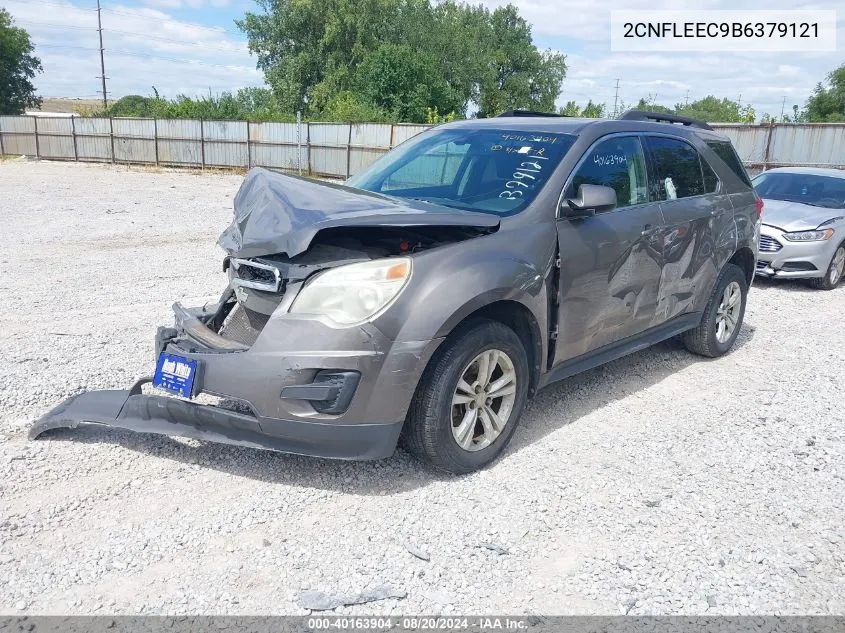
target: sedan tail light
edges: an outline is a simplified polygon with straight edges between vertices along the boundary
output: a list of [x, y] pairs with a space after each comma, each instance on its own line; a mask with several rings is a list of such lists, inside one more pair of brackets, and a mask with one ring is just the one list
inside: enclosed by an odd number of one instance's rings
[[762, 198], [758, 195], [755, 192], [755, 198], [758, 214], [758, 218], [761, 218], [762, 216], [764, 206], [764, 202]]

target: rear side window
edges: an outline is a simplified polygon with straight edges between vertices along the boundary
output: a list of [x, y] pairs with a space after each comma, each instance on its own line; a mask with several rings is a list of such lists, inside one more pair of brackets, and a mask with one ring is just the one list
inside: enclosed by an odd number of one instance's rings
[[651, 184], [652, 199], [663, 201], [702, 195], [705, 191], [705, 187], [699, 154], [695, 148], [681, 140], [663, 137], [647, 137], [647, 142], [653, 166], [653, 180]]
[[742, 163], [730, 142], [724, 141], [706, 141], [708, 146], [719, 158], [723, 160], [741, 181], [750, 187], [751, 183], [750, 179]]

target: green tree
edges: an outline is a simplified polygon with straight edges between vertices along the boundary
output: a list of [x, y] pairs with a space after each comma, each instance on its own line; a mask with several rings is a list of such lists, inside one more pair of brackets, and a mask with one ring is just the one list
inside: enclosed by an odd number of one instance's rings
[[640, 99], [633, 109], [638, 110], [668, 114], [673, 114], [674, 112], [672, 109], [662, 105], [654, 103], [654, 101], [648, 101], [641, 97]]
[[711, 94], [703, 98], [688, 104], [675, 104], [675, 114], [681, 115], [709, 122], [738, 122], [753, 123], [756, 115], [751, 105], [742, 106], [737, 102], [727, 98], [719, 99]]
[[807, 101], [803, 117], [807, 122], [840, 122], [845, 121], [845, 63], [828, 74], [826, 78], [826, 86], [822, 83], [818, 83], [812, 94]]
[[568, 101], [565, 106], [559, 109], [559, 114], [565, 116], [589, 118], [604, 118], [606, 110], [606, 104], [594, 103], [591, 98], [583, 108], [580, 108], [574, 100]]
[[428, 54], [416, 54], [409, 45], [388, 43], [381, 45], [363, 60], [356, 74], [356, 84], [361, 97], [387, 113], [395, 120], [419, 123], [426, 123], [430, 107], [447, 113], [462, 109], [464, 105], [450, 88], [441, 74], [437, 72], [436, 60]]
[[40, 106], [41, 100], [35, 93], [35, 88], [31, 80], [39, 73], [43, 71], [40, 60], [32, 54], [34, 49], [28, 34], [23, 28], [15, 27], [10, 14], [4, 9], [0, 8], [0, 114], [21, 114], [27, 108]]
[[447, 0], [255, 0], [263, 13], [248, 13], [237, 24], [247, 35], [251, 52], [255, 53], [280, 110], [292, 112], [300, 108], [306, 116], [327, 116], [352, 107], [355, 112], [371, 107], [399, 120], [425, 122], [429, 108], [465, 117], [469, 103], [478, 105], [478, 116], [487, 116], [509, 108], [531, 108], [552, 111], [566, 69], [563, 54], [539, 51], [533, 44], [529, 27], [512, 5], [491, 12], [482, 6], [471, 6]]
[[482, 77], [478, 99], [478, 117], [494, 116], [501, 111], [518, 108], [550, 112], [554, 111], [555, 101], [559, 94], [566, 71], [565, 57], [561, 54], [549, 51], [541, 52], [533, 45], [530, 27], [512, 4], [496, 9], [490, 16], [489, 26], [482, 41], [481, 52], [484, 58], [486, 68]]

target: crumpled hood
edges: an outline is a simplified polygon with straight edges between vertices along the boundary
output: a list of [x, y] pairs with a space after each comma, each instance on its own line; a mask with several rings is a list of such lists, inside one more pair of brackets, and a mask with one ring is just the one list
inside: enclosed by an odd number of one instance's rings
[[234, 200], [234, 219], [218, 240], [218, 244], [232, 257], [256, 257], [280, 253], [293, 257], [307, 250], [316, 234], [322, 229], [346, 226], [461, 226], [493, 229], [499, 226], [499, 218], [488, 214], [459, 210], [432, 204], [380, 195], [349, 187], [281, 174], [254, 167], [247, 175]]
[[841, 210], [814, 206], [795, 202], [764, 198], [764, 206], [762, 218], [763, 223], [780, 229], [787, 232], [815, 229], [821, 224], [831, 219], [845, 216], [845, 211]]

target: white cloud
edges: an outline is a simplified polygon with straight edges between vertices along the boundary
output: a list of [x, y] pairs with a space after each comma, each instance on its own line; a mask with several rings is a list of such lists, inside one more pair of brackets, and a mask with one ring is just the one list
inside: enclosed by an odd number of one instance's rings
[[829, 72], [843, 63], [841, 53], [714, 53], [705, 55], [692, 53], [614, 53], [610, 51], [610, 11], [615, 8], [628, 10], [647, 9], [839, 9], [837, 35], [840, 48], [845, 42], [845, 15], [840, 0], [817, 0], [811, 3], [792, 0], [768, 0], [764, 6], [750, 0], [619, 0], [601, 3], [590, 0], [569, 0], [565, 2], [534, 0], [481, 0], [490, 8], [502, 6], [510, 1], [531, 24], [535, 39], [540, 45], [547, 41], [567, 54], [568, 72], [559, 103], [572, 99], [583, 104], [589, 99], [607, 103], [612, 111], [616, 93], [615, 84], [619, 78], [619, 99], [632, 106], [640, 99], [656, 95], [656, 102], [668, 105], [684, 102], [689, 90], [689, 99], [694, 100], [712, 94], [718, 97], [741, 98], [743, 104], [752, 104], [758, 114], [780, 114], [786, 96], [785, 111], [791, 112], [793, 103], [802, 106], [816, 84]]
[[[263, 73], [255, 69], [255, 60], [248, 52], [245, 40], [234, 30], [191, 23], [177, 20], [165, 11], [153, 8], [112, 5], [102, 12], [106, 73], [110, 98], [136, 93], [151, 94], [153, 85], [163, 95], [218, 93], [246, 86], [263, 85]], [[51, 0], [50, 8], [23, 0], [7, 0], [5, 5], [15, 20], [30, 33], [45, 71], [35, 79], [41, 96], [94, 96], [100, 91], [100, 71], [96, 11], [74, 3]], [[173, 0], [152, 0], [159, 3]]]

